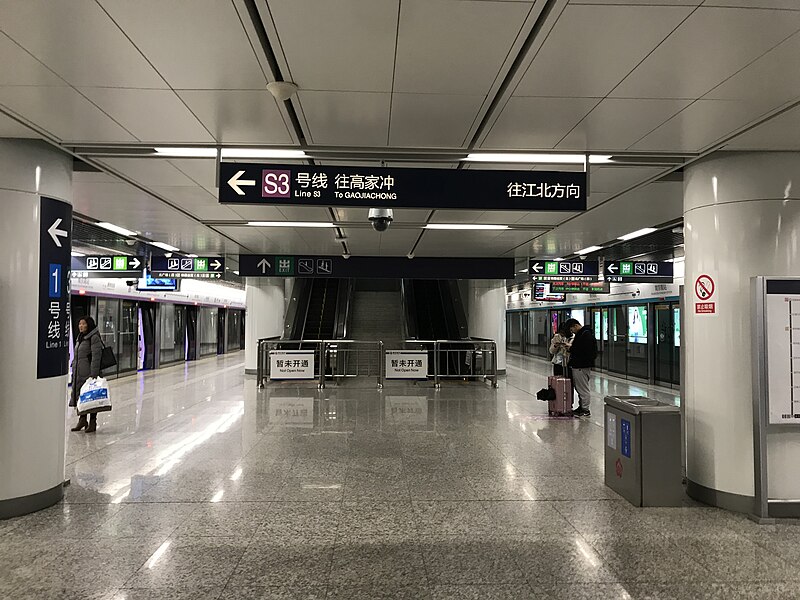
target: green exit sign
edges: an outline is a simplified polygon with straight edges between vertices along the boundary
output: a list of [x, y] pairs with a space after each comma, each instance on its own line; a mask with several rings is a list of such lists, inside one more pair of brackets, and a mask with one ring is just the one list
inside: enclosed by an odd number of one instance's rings
[[558, 275], [559, 271], [559, 262], [545, 262], [545, 275]]
[[620, 262], [620, 275], [633, 275], [633, 262]]

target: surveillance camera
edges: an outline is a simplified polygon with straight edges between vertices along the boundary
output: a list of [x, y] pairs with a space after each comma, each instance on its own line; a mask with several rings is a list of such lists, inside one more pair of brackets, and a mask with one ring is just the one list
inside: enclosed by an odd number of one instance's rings
[[128, 246], [133, 246], [136, 244], [136, 240], [128, 239], [126, 239], [125, 242]]
[[267, 83], [267, 90], [272, 94], [274, 98], [280, 102], [288, 101], [298, 90], [298, 86], [291, 82], [279, 81]]
[[351, 255], [348, 253], [343, 253], [342, 255], [344, 259], [349, 259]]
[[130, 287], [133, 287], [137, 285], [138, 284], [137, 280], [126, 280], [126, 284]]
[[376, 208], [371, 208], [369, 211], [369, 220], [372, 224], [374, 231], [383, 232], [387, 230], [393, 220], [393, 213], [392, 209]]

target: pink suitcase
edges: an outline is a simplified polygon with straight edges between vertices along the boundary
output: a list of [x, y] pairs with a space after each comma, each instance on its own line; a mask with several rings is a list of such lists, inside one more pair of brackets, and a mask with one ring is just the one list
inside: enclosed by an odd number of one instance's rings
[[548, 414], [552, 416], [572, 416], [573, 412], [572, 408], [573, 400], [572, 384], [570, 378], [555, 376], [550, 376], [548, 379], [548, 386], [554, 388], [556, 395], [556, 399], [548, 401]]

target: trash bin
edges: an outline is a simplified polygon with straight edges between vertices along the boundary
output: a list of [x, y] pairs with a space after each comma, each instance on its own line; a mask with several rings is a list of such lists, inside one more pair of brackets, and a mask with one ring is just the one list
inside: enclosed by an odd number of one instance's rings
[[681, 420], [679, 407], [644, 397], [626, 396], [606, 396], [605, 401], [605, 484], [637, 507], [680, 506], [685, 496], [681, 473]]

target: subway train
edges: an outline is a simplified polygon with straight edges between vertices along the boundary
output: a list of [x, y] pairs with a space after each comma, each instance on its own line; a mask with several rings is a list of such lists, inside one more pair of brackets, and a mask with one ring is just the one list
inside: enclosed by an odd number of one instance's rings
[[678, 282], [672, 285], [634, 284], [616, 287], [613, 295], [571, 295], [562, 303], [532, 301], [528, 289], [509, 289], [507, 296], [506, 341], [508, 352], [549, 358], [549, 342], [560, 324], [571, 318], [591, 327], [598, 342], [598, 356], [594, 369], [628, 379], [677, 389], [680, 385], [681, 353], [681, 294]]
[[179, 363], [245, 349], [245, 293], [243, 289], [222, 284], [196, 280], [180, 281], [180, 289], [143, 289], [119, 279], [71, 278], [71, 331], [74, 337], [79, 319], [86, 314], [92, 316], [96, 321], [103, 343], [114, 350], [117, 361], [116, 367], [102, 371], [104, 376], [111, 379], [142, 370], [149, 370]]

